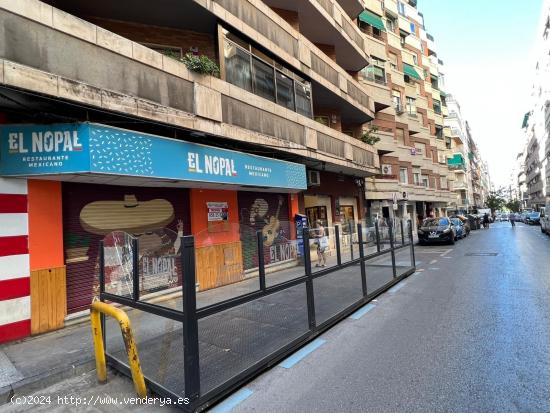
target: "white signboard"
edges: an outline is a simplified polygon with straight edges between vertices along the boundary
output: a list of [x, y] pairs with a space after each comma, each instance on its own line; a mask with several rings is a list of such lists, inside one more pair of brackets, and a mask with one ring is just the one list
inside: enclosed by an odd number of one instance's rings
[[208, 222], [212, 222], [227, 221], [228, 219], [228, 202], [207, 202], [208, 214]]

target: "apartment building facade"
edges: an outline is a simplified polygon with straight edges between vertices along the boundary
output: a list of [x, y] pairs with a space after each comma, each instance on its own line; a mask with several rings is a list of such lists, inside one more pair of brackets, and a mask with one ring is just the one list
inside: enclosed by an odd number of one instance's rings
[[550, 164], [548, 160], [550, 153], [550, 61], [549, 53], [550, 49], [550, 2], [545, 0], [543, 4], [535, 42], [535, 52], [536, 60], [533, 64], [533, 80], [530, 107], [523, 120], [522, 127], [526, 147], [523, 154], [523, 173], [526, 187], [525, 198], [525, 207], [529, 209], [538, 210], [545, 205], [548, 199], [548, 190], [550, 183]]
[[451, 176], [451, 185], [452, 189], [455, 194], [455, 199], [451, 204], [455, 210], [462, 213], [466, 213], [475, 206], [472, 185], [472, 170], [470, 167], [470, 155], [469, 140], [467, 139], [466, 122], [462, 114], [460, 104], [453, 95], [449, 93], [446, 98], [446, 101], [449, 113], [445, 120], [446, 129], [450, 136], [446, 138], [446, 144], [448, 160], [449, 172]]
[[367, 178], [368, 215], [372, 219], [382, 216], [386, 218], [397, 217], [411, 218], [416, 224], [426, 217], [445, 215], [448, 204], [454, 200], [454, 195], [449, 186], [445, 139], [445, 126], [444, 119], [448, 113], [442, 88], [443, 76], [440, 70], [442, 63], [437, 54], [433, 37], [426, 32], [423, 15], [416, 9], [416, 1], [372, 1], [366, 2], [366, 9], [359, 17], [359, 25], [370, 45], [372, 64], [365, 70], [359, 73], [359, 78], [380, 110], [375, 113], [375, 118], [369, 125], [381, 139], [376, 145], [380, 159], [381, 174]]

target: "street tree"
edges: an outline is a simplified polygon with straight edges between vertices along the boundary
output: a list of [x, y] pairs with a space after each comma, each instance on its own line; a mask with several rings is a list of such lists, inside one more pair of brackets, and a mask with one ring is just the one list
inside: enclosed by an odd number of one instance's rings
[[486, 203], [487, 208], [490, 208], [493, 215], [495, 211], [500, 210], [506, 205], [506, 201], [504, 197], [503, 198], [502, 193], [499, 189], [499, 191], [493, 191], [487, 196]]
[[519, 212], [521, 207], [521, 202], [517, 199], [512, 199], [506, 203], [506, 207], [511, 211], [515, 213]]

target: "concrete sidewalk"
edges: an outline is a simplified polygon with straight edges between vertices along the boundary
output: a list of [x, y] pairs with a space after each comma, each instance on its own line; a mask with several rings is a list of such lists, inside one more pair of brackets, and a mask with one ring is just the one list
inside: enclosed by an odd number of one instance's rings
[[[0, 346], [0, 405], [8, 402], [13, 394], [21, 395], [27, 394], [66, 379], [95, 369], [91, 329], [87, 317], [82, 322], [60, 330]], [[134, 327], [139, 349], [140, 343], [153, 343], [168, 335], [178, 342], [181, 328], [177, 322], [167, 333], [165, 320], [155, 316], [130, 309], [128, 313]], [[259, 277], [253, 277], [237, 283], [214, 289], [197, 293], [197, 307], [200, 308], [259, 289]], [[369, 261], [369, 290], [373, 290], [389, 281], [387, 266], [391, 265], [390, 254]], [[298, 266], [267, 274], [267, 285], [271, 286], [304, 275], [304, 266]], [[354, 266], [327, 276], [327, 280], [338, 278], [340, 283], [344, 280], [353, 280], [353, 289], [360, 287], [358, 267]], [[123, 359], [124, 355], [116, 322], [107, 322], [108, 339], [113, 343], [112, 350], [121, 350], [118, 355]], [[182, 309], [182, 298], [173, 296], [169, 299], [156, 304], [180, 310]], [[397, 265], [406, 267], [409, 260], [409, 248], [403, 248], [400, 253], [404, 257], [396, 259]], [[295, 298], [290, 291], [287, 298], [277, 297], [277, 305], [284, 304], [297, 310], [294, 305], [290, 305]], [[242, 320], [242, 315], [236, 312], [233, 318], [229, 313], [224, 316], [225, 321]], [[155, 365], [156, 361], [147, 357], [147, 350], [143, 348], [144, 364]], [[336, 257], [329, 257], [328, 266], [336, 265]], [[351, 257], [349, 253], [341, 258], [343, 262], [349, 261]], [[206, 342], [215, 343], [215, 338], [203, 337]], [[223, 349], [232, 348], [232, 343], [226, 343]], [[259, 320], [250, 319], [249, 323], [256, 324]], [[328, 316], [334, 309], [326, 308]], [[212, 329], [213, 337], [220, 332]], [[356, 250], [353, 257], [359, 257]], [[265, 305], [271, 305], [267, 299]]]

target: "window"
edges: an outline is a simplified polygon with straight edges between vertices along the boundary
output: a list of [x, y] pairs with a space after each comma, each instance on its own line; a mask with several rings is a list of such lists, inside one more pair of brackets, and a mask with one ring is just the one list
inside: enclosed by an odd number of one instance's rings
[[445, 139], [446, 145], [446, 149], [452, 149], [452, 144], [451, 139], [450, 137], [446, 137]]
[[414, 65], [418, 66], [418, 58], [416, 54], [413, 54], [413, 59]]
[[405, 133], [404, 129], [400, 128], [396, 128], [396, 136], [398, 144], [405, 145]]
[[389, 31], [394, 33], [397, 26], [397, 20], [391, 16], [387, 15], [386, 18], [388, 32]]
[[440, 186], [442, 189], [446, 189], [447, 187], [447, 178], [442, 176], [440, 178]]
[[405, 46], [406, 42], [406, 37], [407, 35], [403, 33], [400, 33], [400, 43], [402, 47]]
[[437, 139], [443, 139], [443, 127], [439, 125], [435, 125], [435, 135]]
[[252, 61], [253, 75], [253, 83], [254, 93], [271, 101], [275, 101], [275, 89], [274, 72], [274, 68], [257, 58], [253, 57]]
[[224, 31], [224, 42], [223, 53], [225, 72], [225, 80], [230, 83], [305, 116], [312, 118], [311, 84], [298, 75], [274, 60], [266, 54], [228, 31]]
[[395, 107], [396, 112], [401, 113], [402, 113], [403, 109], [402, 110], [401, 93], [397, 90], [392, 90], [392, 98], [394, 109]]
[[416, 35], [416, 26], [415, 24], [411, 22], [410, 25], [410, 29], [412, 34], [415, 35]]
[[280, 72], [276, 71], [277, 100], [279, 104], [291, 110], [295, 110], [294, 93], [294, 83], [292, 79]]
[[393, 53], [389, 53], [389, 57], [390, 65], [392, 69], [397, 70], [398, 61], [397, 56], [397, 55]]
[[433, 105], [434, 111], [435, 113], [440, 115], [442, 113], [441, 110], [441, 102], [439, 100], [433, 99]]
[[420, 173], [415, 172], [414, 174], [413, 172], [413, 181], [415, 185], [420, 185]]
[[373, 81], [377, 83], [384, 84], [386, 83], [385, 61], [377, 58], [371, 55], [371, 64], [365, 68], [361, 71], [364, 77], [368, 80]]
[[429, 187], [429, 178], [427, 176], [423, 175], [422, 176], [422, 186], [423, 186], [427, 188]]
[[433, 89], [439, 90], [438, 77], [432, 75], [431, 78], [431, 84]]
[[416, 108], [416, 99], [408, 96], [406, 98], [406, 103], [407, 113], [410, 115], [414, 115], [415, 117], [417, 113]]
[[408, 169], [406, 168], [400, 168], [399, 175], [399, 179], [401, 183], [407, 184], [408, 182]]
[[399, 14], [403, 15], [404, 17], [405, 15], [405, 6], [402, 2], [398, 2], [398, 10]]
[[239, 47], [234, 43], [226, 40], [224, 47], [225, 68], [226, 76], [226, 81], [248, 91], [252, 92], [252, 88], [250, 59], [250, 55]]
[[311, 85], [297, 81], [295, 82], [296, 102], [296, 112], [305, 116], [310, 117], [312, 116], [311, 87]]

